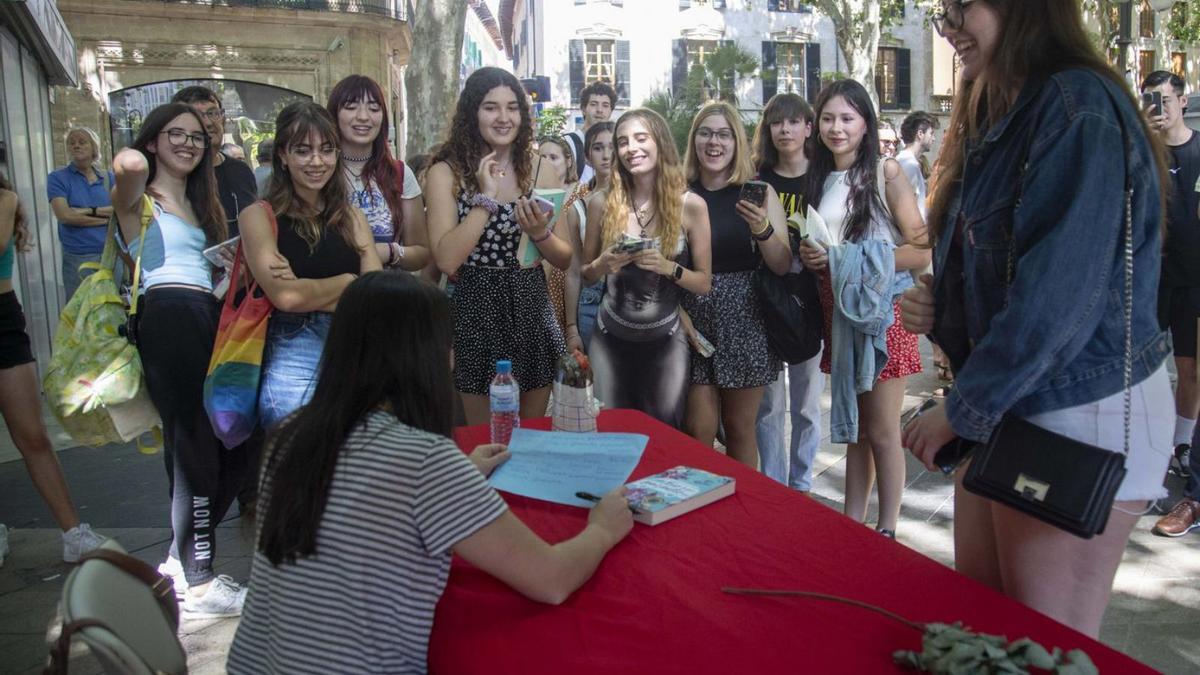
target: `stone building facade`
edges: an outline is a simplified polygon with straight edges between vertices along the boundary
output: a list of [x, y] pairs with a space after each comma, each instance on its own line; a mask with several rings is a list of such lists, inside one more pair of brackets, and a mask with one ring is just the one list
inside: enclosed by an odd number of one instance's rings
[[[408, 61], [412, 39], [405, 0], [362, 0], [319, 3], [308, 0], [217, 0], [201, 4], [139, 0], [59, 0], [58, 6], [76, 40], [79, 62], [79, 87], [57, 87], [51, 118], [57, 139], [71, 126], [82, 125], [98, 130], [105, 146], [105, 157], [111, 157], [110, 94], [133, 87], [164, 81], [218, 79], [247, 81], [280, 88], [323, 102], [335, 83], [349, 74], [365, 74], [379, 82], [387, 94], [392, 127], [403, 130], [403, 68]], [[393, 133], [399, 156], [403, 156], [403, 134]], [[56, 144], [55, 161], [66, 162], [61, 142]]]

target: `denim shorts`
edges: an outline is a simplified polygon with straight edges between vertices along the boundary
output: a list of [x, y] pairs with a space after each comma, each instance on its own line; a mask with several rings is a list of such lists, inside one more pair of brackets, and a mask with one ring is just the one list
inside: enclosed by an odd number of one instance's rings
[[[1136, 501], [1155, 500], [1168, 496], [1164, 481], [1172, 453], [1171, 434], [1174, 423], [1174, 402], [1166, 367], [1162, 365], [1149, 378], [1131, 387], [1130, 451], [1125, 463], [1127, 472], [1116, 496], [1116, 501]], [[1030, 416], [1025, 419], [1038, 426], [1087, 444], [1122, 453], [1124, 445], [1124, 392], [1120, 391], [1095, 402]]]
[[263, 359], [262, 381], [259, 396], [259, 420], [262, 427], [269, 430], [281, 420], [308, 402], [312, 395], [322, 351], [329, 332], [333, 314], [326, 312], [290, 313], [275, 311], [270, 318]]

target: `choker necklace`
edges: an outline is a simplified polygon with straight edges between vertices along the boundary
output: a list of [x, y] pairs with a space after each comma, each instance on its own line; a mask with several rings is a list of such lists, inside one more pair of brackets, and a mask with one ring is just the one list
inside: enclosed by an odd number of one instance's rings
[[355, 162], [366, 162], [371, 158], [371, 154], [369, 152], [367, 155], [360, 157], [353, 157], [342, 152], [341, 157], [344, 161]]

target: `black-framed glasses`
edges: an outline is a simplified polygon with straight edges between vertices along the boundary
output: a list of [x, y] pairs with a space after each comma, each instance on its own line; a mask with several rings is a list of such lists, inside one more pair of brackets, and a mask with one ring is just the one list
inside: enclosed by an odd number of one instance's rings
[[732, 129], [724, 128], [715, 131], [706, 127], [701, 127], [696, 130], [695, 135], [696, 139], [705, 142], [715, 138], [722, 142], [731, 142], [734, 138], [734, 133]]
[[175, 147], [180, 147], [189, 144], [194, 148], [205, 149], [209, 148], [209, 139], [207, 135], [203, 133], [195, 134], [190, 134], [181, 129], [174, 128], [161, 132], [166, 134], [171, 145]]
[[931, 18], [931, 22], [935, 30], [941, 37], [945, 37], [945, 28], [956, 31], [963, 28], [965, 8], [975, 0], [953, 0], [944, 6], [943, 11], [935, 13]]

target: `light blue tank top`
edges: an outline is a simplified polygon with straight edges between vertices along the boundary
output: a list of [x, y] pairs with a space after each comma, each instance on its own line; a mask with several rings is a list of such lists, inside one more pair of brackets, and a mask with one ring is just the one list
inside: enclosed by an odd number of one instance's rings
[[[184, 284], [212, 290], [212, 266], [202, 254], [207, 247], [206, 236], [201, 228], [189, 224], [176, 215], [164, 211], [156, 201], [154, 207], [154, 218], [147, 228], [141, 262], [143, 285], [145, 289], [164, 284]], [[130, 255], [136, 256], [142, 243], [136, 238], [129, 248]]]
[[15, 237], [10, 239], [3, 254], [0, 254], [0, 281], [10, 280], [12, 276], [15, 255], [14, 251], [16, 243]]

